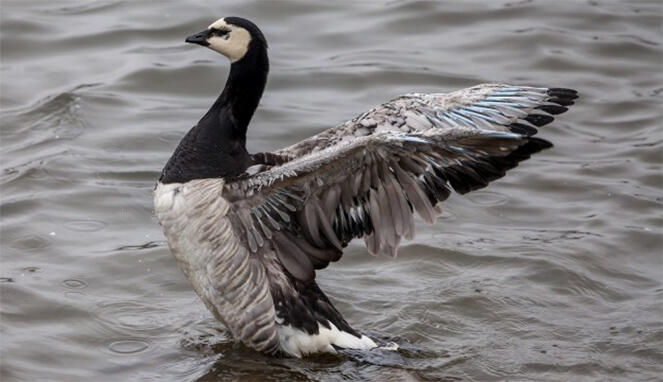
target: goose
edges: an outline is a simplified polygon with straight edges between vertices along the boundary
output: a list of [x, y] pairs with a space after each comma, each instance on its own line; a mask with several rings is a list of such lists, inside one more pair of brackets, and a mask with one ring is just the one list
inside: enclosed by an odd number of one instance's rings
[[441, 213], [440, 205], [453, 191], [462, 194], [484, 187], [533, 154], [552, 146], [551, 142], [534, 137], [538, 128], [553, 121], [553, 115], [564, 113], [578, 95], [574, 89], [485, 84], [449, 93], [409, 93], [395, 98], [348, 121], [275, 152], [248, 153], [245, 145], [247, 128], [265, 88], [269, 67], [266, 38], [253, 22], [239, 17], [220, 18], [202, 31], [186, 38], [185, 42], [204, 46], [227, 57], [231, 64], [225, 87], [211, 107], [182, 139], [165, 166], [154, 190], [154, 209], [172, 254], [206, 307], [226, 327], [235, 340], [257, 351], [274, 355], [299, 357], [320, 352], [334, 353], [346, 349], [370, 350], [378, 347], [377, 341], [352, 328], [316, 283], [316, 272], [341, 258], [345, 247], [355, 238], [363, 238], [369, 254], [393, 258], [402, 239], [413, 239], [415, 232], [414, 213], [432, 225]]

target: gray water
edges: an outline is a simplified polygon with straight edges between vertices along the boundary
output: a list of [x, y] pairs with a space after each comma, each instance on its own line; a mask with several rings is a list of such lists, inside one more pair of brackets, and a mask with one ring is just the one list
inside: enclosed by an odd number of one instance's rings
[[[1, 305], [2, 381], [380, 380], [660, 381], [663, 357], [663, 250], [662, 7], [659, 1], [310, 2], [300, 1], [131, 1], [4, 1], [1, 6], [1, 48], [2, 258], [0, 274]], [[416, 240], [404, 244], [396, 260], [371, 258], [360, 241], [352, 244], [341, 261], [318, 273], [318, 281], [350, 323], [373, 337], [400, 343], [400, 351], [293, 359], [268, 358], [237, 345], [205, 309], [174, 262], [152, 212], [152, 190], [162, 167], [181, 137], [207, 109], [226, 80], [228, 62], [211, 51], [183, 44], [184, 37], [225, 15], [241, 15], [258, 23], [270, 42], [271, 74], [264, 97], [249, 132], [249, 151], [275, 150], [346, 120], [398, 94], [411, 91], [448, 91], [487, 82], [578, 88], [582, 97], [573, 108], [539, 133], [556, 144], [483, 190], [449, 199], [436, 226], [419, 223]]]

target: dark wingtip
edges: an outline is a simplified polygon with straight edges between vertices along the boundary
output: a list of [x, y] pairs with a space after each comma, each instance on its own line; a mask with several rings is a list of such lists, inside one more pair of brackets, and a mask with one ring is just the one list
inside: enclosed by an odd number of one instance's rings
[[565, 112], [569, 109], [567, 107], [555, 105], [541, 105], [537, 107], [536, 108], [544, 111], [548, 113], [553, 115], [557, 115]]
[[527, 136], [531, 136], [535, 135], [538, 131], [536, 128], [523, 124], [519, 123], [515, 122], [517, 123], [513, 123], [508, 126], [510, 130], [511, 131], [515, 133]]
[[548, 91], [551, 92], [556, 92], [569, 94], [576, 95], [578, 94], [577, 90], [568, 88], [549, 88]]
[[555, 103], [561, 106], [569, 106], [574, 105], [574, 102], [572, 100], [561, 98], [556, 97], [548, 99], [549, 102]]
[[504, 171], [508, 170], [517, 166], [519, 162], [527, 160], [531, 155], [554, 146], [551, 142], [544, 139], [531, 137], [527, 141], [526, 143], [520, 146], [515, 150], [506, 156], [499, 158], [492, 158], [491, 162], [499, 166]]
[[531, 153], [535, 153], [545, 149], [552, 148], [554, 145], [549, 141], [544, 139], [538, 138], [530, 138], [528, 142], [525, 146], [526, 146], [530, 147]]
[[578, 93], [577, 91], [573, 89], [563, 88], [552, 88], [548, 89], [547, 94], [552, 97], [567, 100], [573, 100], [578, 98]]
[[500, 178], [505, 175], [506, 171], [515, 167], [522, 161], [528, 159], [531, 155], [548, 148], [553, 147], [552, 143], [544, 139], [529, 137], [526, 142], [504, 157], [491, 157], [469, 163], [465, 163], [464, 166], [450, 166], [445, 168], [444, 171], [435, 171], [436, 176], [448, 182], [458, 194], [462, 194], [485, 187], [491, 181]]
[[554, 118], [548, 115], [540, 114], [530, 114], [524, 119], [527, 121], [538, 127], [544, 126], [545, 125], [553, 121], [555, 119]]

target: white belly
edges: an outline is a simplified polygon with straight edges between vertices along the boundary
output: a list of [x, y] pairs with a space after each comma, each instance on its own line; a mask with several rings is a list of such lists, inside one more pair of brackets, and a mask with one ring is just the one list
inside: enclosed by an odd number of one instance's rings
[[360, 338], [340, 330], [334, 324], [329, 323], [331, 330], [319, 324], [318, 325], [319, 333], [314, 335], [309, 334], [301, 330], [288, 325], [284, 326], [279, 325], [277, 330], [279, 338], [280, 347], [282, 351], [296, 357], [300, 357], [304, 355], [324, 352], [329, 353], [336, 353], [334, 346], [348, 349], [369, 350], [377, 347], [376, 343], [368, 337], [362, 334]]

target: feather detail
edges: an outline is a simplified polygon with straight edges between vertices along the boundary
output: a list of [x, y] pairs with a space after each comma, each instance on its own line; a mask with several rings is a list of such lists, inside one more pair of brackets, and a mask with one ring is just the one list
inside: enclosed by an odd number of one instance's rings
[[403, 186], [410, 201], [411, 201], [419, 215], [427, 222], [432, 224], [436, 219], [435, 212], [430, 202], [416, 182], [412, 175], [405, 172], [397, 165], [395, 169], [398, 180]]
[[293, 276], [302, 281], [311, 280], [314, 278], [314, 268], [306, 253], [299, 247], [292, 242], [292, 240], [282, 233], [279, 233], [274, 236], [274, 242], [276, 249], [276, 253], [279, 259], [288, 272]]

